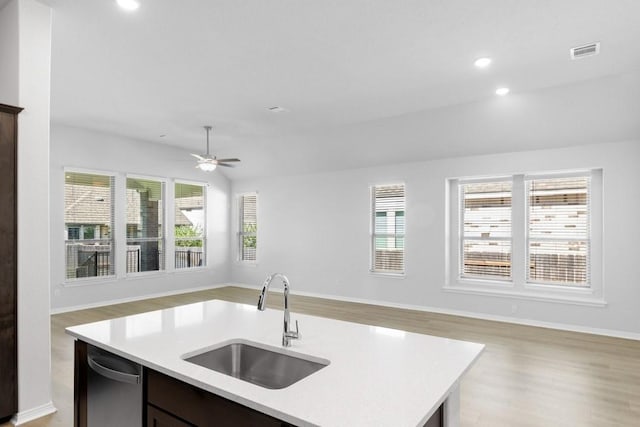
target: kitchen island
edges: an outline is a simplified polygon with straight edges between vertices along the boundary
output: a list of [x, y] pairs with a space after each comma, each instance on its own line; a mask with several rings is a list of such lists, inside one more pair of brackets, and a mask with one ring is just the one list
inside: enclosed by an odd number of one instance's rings
[[[261, 312], [255, 306], [216, 300], [203, 302], [72, 327], [66, 330], [81, 344], [86, 343], [141, 365], [149, 374], [148, 379], [166, 378], [196, 390], [201, 390], [282, 422], [300, 426], [422, 426], [436, 419], [446, 426], [457, 426], [459, 422], [459, 382], [481, 353], [483, 345], [396, 330], [292, 313], [292, 320], [299, 322], [302, 339], [293, 340], [290, 348], [281, 347], [283, 312], [271, 309]], [[242, 340], [283, 353], [310, 359], [329, 361], [329, 365], [287, 387], [280, 389], [268, 389], [186, 361], [189, 356], [234, 340]], [[83, 401], [76, 389], [76, 406]], [[76, 378], [76, 388], [84, 386]], [[76, 377], [79, 364], [76, 359]], [[155, 402], [149, 408], [155, 410]]]

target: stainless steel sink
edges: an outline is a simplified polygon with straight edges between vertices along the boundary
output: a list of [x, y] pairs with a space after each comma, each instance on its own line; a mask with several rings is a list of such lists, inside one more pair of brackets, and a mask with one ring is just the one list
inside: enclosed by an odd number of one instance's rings
[[242, 340], [237, 340], [224, 344], [219, 347], [194, 354], [183, 356], [184, 360], [227, 375], [270, 389], [281, 389], [289, 386], [330, 364], [328, 360], [295, 354], [289, 351], [285, 354], [263, 345]]

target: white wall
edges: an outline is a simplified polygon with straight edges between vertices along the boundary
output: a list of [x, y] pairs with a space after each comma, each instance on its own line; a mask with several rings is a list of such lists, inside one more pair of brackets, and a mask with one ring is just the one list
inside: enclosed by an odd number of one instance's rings
[[[232, 268], [232, 280], [242, 284], [259, 286], [267, 273], [278, 271], [288, 274], [293, 291], [349, 299], [376, 301], [384, 304], [412, 306], [448, 312], [470, 313], [483, 317], [511, 318], [517, 321], [552, 324], [577, 329], [596, 330], [640, 337], [640, 322], [637, 315], [637, 304], [640, 299], [640, 289], [634, 267], [637, 262], [636, 243], [640, 238], [640, 230], [635, 225], [640, 207], [640, 196], [635, 186], [640, 180], [640, 141], [505, 154], [467, 157], [319, 174], [233, 181], [232, 194], [258, 191], [258, 266], [250, 266], [235, 262]], [[451, 177], [578, 169], [604, 168], [604, 291], [607, 307], [589, 307], [563, 303], [522, 300], [504, 297], [461, 294], [442, 291], [445, 280], [445, 241], [446, 223], [445, 180]], [[407, 195], [406, 277], [402, 280], [369, 274], [369, 185], [405, 182]], [[232, 232], [232, 250], [235, 259], [235, 238]], [[233, 228], [238, 227], [233, 208]], [[513, 304], [517, 304], [517, 313], [512, 314]]]
[[48, 192], [49, 174], [49, 123], [51, 28], [51, 11], [48, 6], [33, 0], [11, 0], [0, 11], [0, 102], [25, 108], [18, 118], [17, 184], [18, 200], [18, 412], [12, 421], [19, 424], [54, 411], [51, 398], [50, 358], [49, 279], [49, 196]]
[[[51, 254], [52, 311], [57, 312], [85, 306], [102, 305], [107, 303], [210, 287], [227, 282], [229, 276], [229, 181], [218, 171], [208, 174], [194, 168], [194, 161], [187, 152], [168, 146], [148, 143], [71, 127], [55, 125], [51, 130]], [[130, 174], [164, 178], [209, 182], [207, 194], [208, 205], [207, 220], [207, 268], [169, 273], [157, 272], [130, 277], [125, 277], [103, 280], [65, 283], [64, 206], [64, 167], [117, 173], [121, 175]]]
[[19, 56], [18, 51], [19, 47], [18, 38], [18, 1], [12, 1], [3, 6], [0, 10], [0, 58], [3, 58], [0, 62], [0, 103], [15, 105], [18, 103], [18, 60]]

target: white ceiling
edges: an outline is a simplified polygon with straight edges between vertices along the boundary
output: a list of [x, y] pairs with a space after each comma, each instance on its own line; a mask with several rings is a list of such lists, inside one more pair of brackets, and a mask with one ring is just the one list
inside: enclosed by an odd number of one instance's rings
[[[52, 122], [183, 147], [186, 153], [204, 151], [205, 137], [202, 125], [213, 124], [212, 151], [220, 157], [241, 157], [240, 167], [223, 173], [234, 179], [273, 174], [294, 174], [463, 155], [545, 148], [640, 137], [640, 48], [640, 1], [634, 0], [207, 0], [144, 0], [135, 14], [121, 11], [112, 0], [49, 0], [53, 8], [52, 77]], [[568, 48], [600, 40], [601, 55], [570, 62]], [[488, 70], [475, 70], [473, 60], [486, 54], [495, 60]], [[513, 93], [502, 99], [492, 93], [500, 85], [508, 85]], [[291, 111], [275, 114], [266, 110], [275, 105]]]

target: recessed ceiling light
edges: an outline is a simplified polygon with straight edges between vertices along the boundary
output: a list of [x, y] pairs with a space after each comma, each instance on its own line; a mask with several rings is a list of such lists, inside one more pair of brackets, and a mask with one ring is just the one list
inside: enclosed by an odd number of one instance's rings
[[487, 67], [491, 64], [492, 60], [492, 59], [488, 57], [482, 57], [475, 60], [474, 65], [478, 68], [485, 68]]
[[117, 4], [123, 9], [124, 9], [128, 11], [133, 11], [139, 8], [140, 4], [141, 3], [137, 0], [116, 0]]
[[500, 87], [495, 91], [496, 95], [503, 96], [507, 95], [510, 91], [510, 89], [506, 87]]

